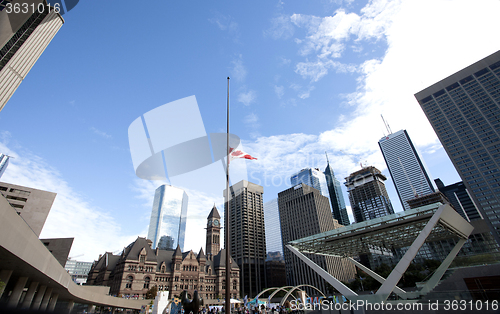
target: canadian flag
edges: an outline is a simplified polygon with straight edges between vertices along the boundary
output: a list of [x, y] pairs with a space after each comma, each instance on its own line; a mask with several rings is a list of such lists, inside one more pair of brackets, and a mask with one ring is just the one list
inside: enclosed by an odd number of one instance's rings
[[241, 150], [230, 148], [229, 158], [229, 162], [230, 162], [235, 159], [240, 158], [248, 159], [253, 160], [257, 160], [257, 158], [253, 157], [250, 155], [246, 153]]

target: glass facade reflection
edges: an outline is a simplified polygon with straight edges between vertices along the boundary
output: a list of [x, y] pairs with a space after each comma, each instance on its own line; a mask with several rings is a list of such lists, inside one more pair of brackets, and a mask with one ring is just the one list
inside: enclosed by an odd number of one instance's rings
[[184, 246], [186, 223], [187, 213], [188, 197], [184, 190], [168, 185], [162, 185], [156, 189], [148, 234], [148, 238], [153, 242], [153, 250], [157, 247], [159, 242], [162, 237], [169, 237], [172, 241], [172, 247], [175, 248], [179, 245], [182, 252]]
[[321, 192], [320, 177], [322, 176], [322, 172], [317, 168], [306, 168], [292, 175], [290, 179], [291, 183], [291, 186], [295, 186], [301, 183], [305, 184], [314, 188]]

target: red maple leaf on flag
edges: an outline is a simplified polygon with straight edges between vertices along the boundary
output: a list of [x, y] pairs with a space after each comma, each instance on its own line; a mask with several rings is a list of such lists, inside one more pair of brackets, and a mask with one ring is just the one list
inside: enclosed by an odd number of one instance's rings
[[229, 158], [229, 162], [230, 162], [235, 159], [240, 158], [252, 160], [256, 160], [258, 159], [254, 157], [244, 152], [244, 151], [232, 148], [230, 148]]

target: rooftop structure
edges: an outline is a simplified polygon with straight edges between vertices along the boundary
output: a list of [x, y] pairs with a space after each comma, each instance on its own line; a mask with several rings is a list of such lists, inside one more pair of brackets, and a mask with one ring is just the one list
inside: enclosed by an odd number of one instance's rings
[[349, 194], [349, 198], [354, 216], [356, 222], [360, 222], [394, 213], [388, 194], [385, 188], [384, 181], [388, 179], [376, 168], [372, 166], [369, 166], [350, 174], [345, 183]]

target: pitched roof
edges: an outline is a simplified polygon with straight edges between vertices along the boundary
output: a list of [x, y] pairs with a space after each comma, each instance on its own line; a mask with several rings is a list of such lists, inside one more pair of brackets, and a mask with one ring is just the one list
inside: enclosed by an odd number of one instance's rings
[[156, 261], [156, 254], [151, 248], [146, 238], [138, 237], [135, 241], [128, 246], [124, 251], [123, 258], [129, 260], [139, 260], [139, 256], [140, 252], [144, 249], [146, 251], [147, 255], [147, 261]]
[[214, 218], [220, 219], [221, 218], [217, 209], [215, 205], [215, 203], [208, 217], [207, 218], [207, 219]]
[[182, 254], [179, 244], [178, 245], [173, 255], [175, 257], [183, 257]]
[[205, 259], [206, 261], [206, 257], [202, 248], [201, 248], [199, 252], [197, 257], [198, 261], [201, 259]]
[[[214, 264], [214, 268], [224, 267], [225, 269], [226, 265], [226, 256], [225, 249], [221, 249], [217, 255], [213, 257]], [[234, 269], [238, 269], [239, 271], [239, 268], [235, 261], [234, 261], [232, 257], [230, 257], [231, 264], [231, 268]]]

